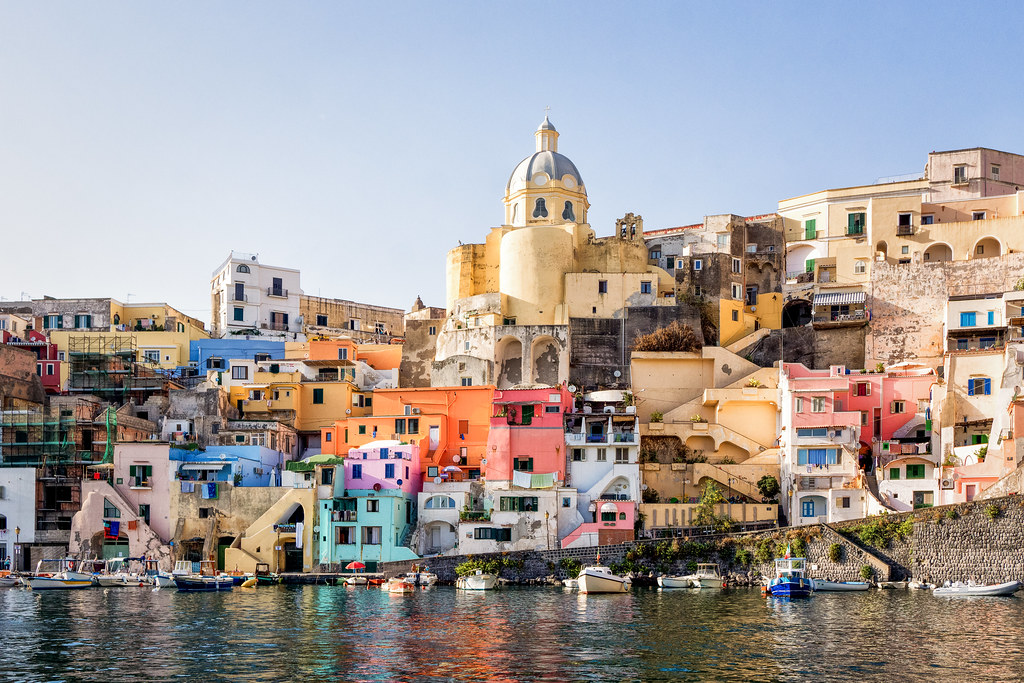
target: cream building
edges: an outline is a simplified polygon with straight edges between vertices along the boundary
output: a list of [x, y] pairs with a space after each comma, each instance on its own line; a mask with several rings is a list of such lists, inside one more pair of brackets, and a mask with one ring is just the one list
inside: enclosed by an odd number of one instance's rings
[[300, 285], [300, 272], [296, 269], [260, 264], [258, 255], [232, 251], [228, 258], [215, 270], [211, 278], [211, 302], [212, 308], [211, 333], [213, 337], [222, 337], [233, 332], [256, 330], [260, 335], [283, 336], [295, 339], [304, 332], [300, 302], [303, 294]]
[[627, 307], [675, 306], [673, 278], [663, 269], [649, 265], [642, 235], [642, 221], [628, 213], [611, 237], [598, 238], [587, 222], [589, 203], [585, 185], [574, 163], [558, 151], [558, 132], [546, 117], [535, 133], [535, 152], [516, 165], [507, 184], [504, 199], [505, 223], [490, 230], [483, 244], [460, 245], [448, 252], [446, 273], [448, 317], [438, 335], [431, 380], [433, 386], [495, 384], [502, 388], [523, 384], [556, 384], [569, 379], [569, 319], [622, 318]]

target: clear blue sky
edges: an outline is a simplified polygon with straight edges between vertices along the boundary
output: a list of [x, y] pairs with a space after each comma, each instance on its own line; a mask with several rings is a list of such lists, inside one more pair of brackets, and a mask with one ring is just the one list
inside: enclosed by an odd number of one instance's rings
[[1022, 153], [1021, 3], [585, 3], [97, 2], [4, 2], [0, 12], [0, 296], [105, 296], [167, 302], [209, 321], [209, 275], [231, 249], [258, 253], [264, 263], [300, 268], [305, 292], [406, 308], [419, 294], [431, 305], [444, 305], [444, 253], [459, 242], [478, 242], [503, 219], [501, 200], [510, 170], [533, 150], [533, 132], [549, 104], [562, 151], [576, 163], [589, 190], [591, 225], [603, 236], [627, 210], [644, 215], [646, 229], [698, 222], [705, 213], [770, 213], [781, 198], [923, 169], [928, 151], [981, 145]]

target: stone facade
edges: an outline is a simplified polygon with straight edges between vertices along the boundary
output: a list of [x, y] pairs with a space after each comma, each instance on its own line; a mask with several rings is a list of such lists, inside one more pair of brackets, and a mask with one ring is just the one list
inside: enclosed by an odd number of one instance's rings
[[340, 334], [350, 337], [360, 343], [388, 343], [394, 338], [401, 338], [405, 331], [404, 311], [400, 309], [336, 299], [302, 294], [298, 303], [306, 334], [310, 336], [318, 334], [335, 335]]

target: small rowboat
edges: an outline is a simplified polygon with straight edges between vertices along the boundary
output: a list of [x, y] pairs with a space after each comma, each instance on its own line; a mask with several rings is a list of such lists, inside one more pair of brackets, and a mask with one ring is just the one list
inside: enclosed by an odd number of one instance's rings
[[857, 582], [851, 581], [839, 582], [835, 582], [818, 579], [811, 579], [814, 592], [837, 592], [860, 591], [865, 591], [869, 589], [870, 584], [866, 582]]
[[937, 588], [932, 593], [937, 596], [1009, 596], [1021, 588], [1021, 584], [1018, 580], [1004, 583], [991, 585], [982, 585], [971, 583], [957, 582]]

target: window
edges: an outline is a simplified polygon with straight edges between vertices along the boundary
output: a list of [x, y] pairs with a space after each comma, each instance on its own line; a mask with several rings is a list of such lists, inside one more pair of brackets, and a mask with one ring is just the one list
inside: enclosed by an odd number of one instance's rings
[[617, 516], [617, 512], [605, 512], [601, 511], [601, 522], [612, 522], [616, 521]]
[[738, 274], [742, 272], [742, 264], [741, 259], [737, 258], [732, 258], [732, 272]]
[[743, 296], [742, 288], [741, 284], [733, 283], [731, 285], [731, 294], [733, 299], [738, 300], [742, 300]]
[[222, 370], [225, 369], [224, 359], [217, 357], [211, 357], [207, 359], [207, 368], [210, 369]]
[[328, 442], [332, 442], [332, 433], [330, 432], [326, 432], [325, 435], [325, 440]]
[[953, 166], [953, 184], [962, 184], [967, 182], [967, 166], [962, 164]]
[[683, 269], [684, 267], [684, 260], [682, 259], [676, 259], [676, 269]]
[[805, 262], [805, 273], [815, 273], [815, 259], [806, 259]]
[[152, 477], [153, 467], [149, 465], [130, 465], [129, 470], [129, 474], [132, 479], [131, 486], [148, 486], [150, 478]]
[[464, 349], [465, 351], [469, 351], [470, 349], [470, 344], [469, 340], [466, 340], [464, 343]]
[[91, 315], [85, 314], [80, 314], [75, 316], [75, 327], [80, 329], [83, 328], [88, 328], [92, 327]]
[[649, 252], [649, 260], [657, 260], [661, 258], [662, 252], [660, 247], [654, 247]]
[[804, 222], [804, 239], [811, 240], [816, 238], [816, 219], [809, 219]]
[[323, 468], [321, 472], [321, 484], [325, 485], [329, 485], [333, 484], [334, 472], [334, 468]]
[[328, 326], [328, 315], [316, 314], [316, 326]]
[[693, 264], [693, 270], [696, 271], [701, 271], [702, 269], [702, 260], [700, 259], [694, 259]]
[[991, 395], [991, 379], [986, 377], [977, 377], [969, 380], [968, 387], [968, 395]]
[[640, 291], [644, 294], [650, 294], [652, 291], [652, 285], [651, 281], [641, 281], [641, 287]]
[[48, 315], [44, 317], [44, 329], [63, 329], [63, 315]]
[[917, 508], [932, 507], [934, 504], [934, 495], [932, 491], [913, 491], [913, 505], [915, 509]]
[[816, 413], [820, 413], [825, 412], [825, 397], [812, 397], [811, 412]]
[[895, 401], [892, 401], [890, 405], [890, 414], [900, 414], [905, 413], [905, 401], [899, 400]]
[[160, 350], [144, 350], [143, 353], [144, 361], [150, 363], [160, 363]]
[[738, 322], [739, 318], [739, 314], [738, 310], [734, 309], [731, 312], [731, 320], [735, 322]]
[[991, 165], [991, 176], [993, 180], [999, 180], [1000, 176], [1000, 166], [995, 164]]
[[249, 266], [244, 264], [239, 264], [236, 269], [236, 272], [241, 273], [249, 273], [251, 272]]
[[615, 452], [615, 464], [621, 464], [628, 463], [629, 459], [629, 449], [625, 447], [616, 447]]
[[921, 225], [934, 225], [934, 214], [921, 215]]
[[700, 285], [694, 285], [693, 288], [694, 296], [697, 297], [701, 297], [702, 295], [702, 291]]
[[564, 205], [564, 209], [562, 213], [562, 219], [569, 221], [575, 221], [575, 215], [573, 210], [572, 201], [565, 201]]
[[513, 466], [515, 471], [529, 472], [533, 471], [533, 457], [515, 457], [514, 459]]
[[395, 434], [406, 434], [406, 420], [401, 418], [395, 420]]
[[909, 246], [904, 244], [901, 248], [901, 254], [905, 255], [910, 253], [909, 252]]
[[889, 470], [889, 477], [887, 477], [891, 480], [901, 480], [901, 471], [899, 467], [891, 467]]
[[897, 224], [898, 228], [903, 228], [904, 233], [908, 228], [912, 228], [912, 213], [899, 213], [897, 216]]
[[797, 436], [802, 438], [815, 437], [824, 438], [827, 434], [827, 428], [802, 428], [797, 430]]
[[365, 545], [381, 545], [381, 532], [382, 528], [378, 526], [374, 527], [362, 527], [362, 543]]
[[745, 301], [746, 305], [751, 306], [756, 306], [759, 290], [759, 285], [748, 285], [746, 288], [746, 296]]
[[728, 250], [729, 246], [729, 234], [719, 234], [716, 239], [717, 247], [720, 251], [724, 251]]
[[419, 434], [419, 418], [410, 418], [407, 422], [409, 434]]
[[866, 213], [850, 213], [848, 216], [848, 226], [847, 235], [860, 235], [864, 233], [866, 222]]
[[986, 211], [973, 211], [972, 214], [972, 220], [976, 221], [981, 220], [985, 220], [986, 216]]
[[462, 377], [461, 380], [461, 386], [472, 386], [472, 378], [468, 377]]
[[798, 459], [798, 465], [838, 465], [840, 457], [838, 448], [802, 448], [797, 451]]
[[248, 380], [248, 366], [232, 366], [231, 370], [232, 372], [232, 379], [241, 380]]
[[362, 479], [362, 464], [352, 464], [352, 472], [351, 479]]
[[120, 518], [121, 514], [120, 510], [108, 500], [104, 497], [103, 518], [113, 518], [115, 519]]
[[538, 198], [535, 203], [535, 207], [532, 215], [534, 219], [541, 218], [546, 218], [548, 215], [548, 211], [546, 207], [546, 202], [544, 198]]
[[54, 375], [54, 366], [51, 362], [46, 365], [46, 371], [47, 369], [46, 375], [50, 376]]
[[908, 464], [906, 467], [906, 479], [925, 479], [925, 464]]
[[995, 311], [987, 311], [986, 319], [987, 321], [987, 325], [992, 326], [995, 324]]
[[837, 498], [837, 507], [846, 509], [850, 508], [851, 498], [850, 496], [845, 496]]
[[871, 395], [871, 384], [868, 382], [857, 382], [854, 386], [854, 396], [867, 396]]
[[569, 497], [563, 497], [562, 500], [562, 506], [563, 508], [567, 508], [571, 507], [571, 498]]
[[596, 448], [596, 462], [607, 462], [607, 448]]
[[608, 291], [608, 284], [606, 280], [598, 280], [598, 294], [606, 294]]
[[865, 274], [867, 267], [867, 262], [864, 260], [856, 260], [854, 266], [854, 274]]
[[503, 496], [500, 498], [499, 511], [526, 512], [536, 512], [538, 509], [538, 498], [525, 496], [518, 497], [514, 496]]
[[971, 327], [976, 326], [976, 322], [977, 312], [960, 312], [960, 327]]
[[321, 388], [313, 388], [313, 404], [323, 404], [324, 400], [323, 389]]
[[474, 531], [474, 538], [478, 540], [511, 541], [511, 528], [478, 527]]
[[979, 348], [983, 349], [995, 347], [996, 339], [995, 337], [981, 337], [979, 340]]
[[427, 509], [454, 509], [456, 506], [456, 502], [452, 497], [441, 495], [437, 496], [433, 496], [427, 500], [424, 507]]
[[336, 545], [350, 545], [355, 544], [355, 535], [356, 527], [350, 526], [335, 526], [335, 536], [334, 541]]
[[428, 335], [433, 336], [437, 334], [436, 330], [436, 326], [429, 326], [428, 329]]
[[795, 413], [803, 413], [803, 397], [798, 397], [795, 401]]
[[560, 406], [556, 405], [549, 405], [545, 407], [545, 413], [556, 413], [556, 414], [561, 412]]
[[364, 424], [359, 424], [357, 428], [357, 433], [360, 435], [365, 435], [366, 433], [366, 425]]

